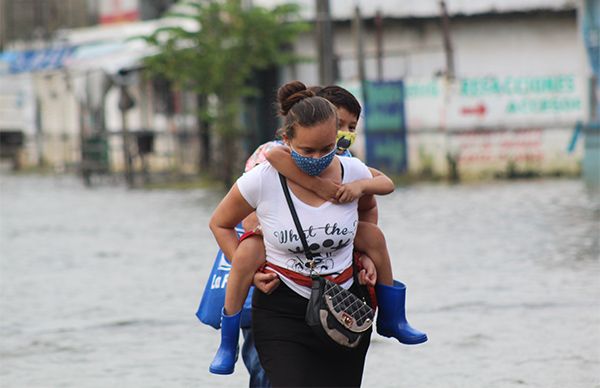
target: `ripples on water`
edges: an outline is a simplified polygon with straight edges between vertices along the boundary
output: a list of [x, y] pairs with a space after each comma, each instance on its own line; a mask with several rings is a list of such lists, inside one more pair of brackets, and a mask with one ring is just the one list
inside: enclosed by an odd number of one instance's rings
[[[206, 224], [222, 193], [206, 190], [178, 191], [147, 191], [108, 187], [86, 189], [74, 178], [1, 176], [0, 237], [2, 257], [0, 263], [0, 384], [4, 387], [163, 387], [246, 386], [248, 377], [240, 361], [233, 376], [212, 376], [207, 370], [218, 340], [216, 331], [199, 324], [193, 315], [216, 250]], [[408, 284], [408, 317], [415, 326], [429, 332], [429, 343], [411, 348], [374, 335], [364, 378], [364, 387], [600, 387], [600, 271], [599, 254], [600, 202], [577, 181], [531, 181], [458, 186], [420, 185], [398, 189], [394, 194], [379, 199], [381, 223], [393, 256], [395, 276]]]

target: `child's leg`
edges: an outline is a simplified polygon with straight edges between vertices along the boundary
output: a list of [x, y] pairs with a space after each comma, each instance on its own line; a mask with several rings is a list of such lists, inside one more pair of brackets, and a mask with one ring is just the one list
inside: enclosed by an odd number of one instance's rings
[[355, 239], [355, 248], [359, 251], [366, 253], [372, 260], [377, 270], [377, 284], [375, 288], [378, 302], [377, 333], [387, 337], [393, 337], [405, 344], [418, 344], [427, 341], [427, 335], [411, 326], [406, 320], [405, 309], [406, 288], [404, 284], [393, 280], [391, 264], [384, 236], [380, 229], [374, 224], [360, 221]]
[[377, 272], [377, 283], [391, 286], [393, 283], [393, 276], [391, 263], [384, 235], [379, 227], [374, 224], [366, 222], [359, 222], [358, 228], [355, 236], [354, 245], [356, 250], [366, 253], [374, 262]]
[[243, 305], [253, 281], [254, 274], [265, 261], [265, 249], [262, 237], [261, 235], [253, 235], [243, 240], [239, 245], [235, 252], [230, 273], [227, 281], [226, 290], [225, 302], [224, 306], [226, 314], [230, 315], [236, 313], [242, 309]]
[[221, 343], [209, 369], [211, 373], [220, 374], [231, 374], [234, 370], [234, 366], [238, 356], [238, 346], [241, 317], [241, 311], [256, 271], [265, 260], [265, 249], [261, 235], [253, 235], [240, 242], [232, 260], [232, 267], [227, 281], [225, 301], [221, 323]]

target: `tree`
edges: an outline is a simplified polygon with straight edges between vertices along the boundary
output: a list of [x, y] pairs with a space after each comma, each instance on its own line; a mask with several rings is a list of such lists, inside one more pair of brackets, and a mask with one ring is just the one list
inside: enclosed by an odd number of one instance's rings
[[[271, 66], [288, 64], [300, 60], [297, 56], [287, 49], [301, 32], [307, 30], [308, 26], [298, 21], [299, 6], [292, 4], [280, 5], [270, 10], [260, 7], [243, 7], [241, 0], [198, 0], [183, 2], [189, 11], [173, 13], [169, 15], [194, 21], [198, 28], [189, 30], [181, 26], [159, 28], [143, 40], [157, 48], [157, 54], [146, 58], [145, 65], [150, 74], [162, 75], [179, 88], [194, 91], [200, 95], [217, 97], [208, 99], [215, 103], [200, 108], [200, 115], [211, 122], [213, 130], [221, 140], [221, 155], [230, 156], [234, 154], [235, 144], [243, 130], [239, 119], [243, 97], [255, 94], [255, 90], [248, 86], [250, 78], [255, 71]], [[234, 174], [233, 157], [225, 157], [217, 175], [230, 187]]]

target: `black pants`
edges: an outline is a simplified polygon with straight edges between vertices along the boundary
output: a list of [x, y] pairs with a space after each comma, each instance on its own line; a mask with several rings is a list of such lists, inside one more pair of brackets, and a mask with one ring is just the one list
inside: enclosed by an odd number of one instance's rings
[[365, 336], [357, 348], [348, 350], [328, 344], [318, 337], [305, 322], [304, 317], [308, 300], [295, 293], [283, 283], [270, 295], [265, 294], [256, 289], [253, 297], [252, 328], [260, 361], [273, 387], [360, 387], [366, 355], [370, 342], [371, 330]]

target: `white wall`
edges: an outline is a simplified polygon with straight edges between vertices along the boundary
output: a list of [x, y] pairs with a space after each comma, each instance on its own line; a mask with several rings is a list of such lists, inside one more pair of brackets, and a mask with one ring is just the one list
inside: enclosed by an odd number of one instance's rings
[[[448, 85], [440, 78], [436, 78], [445, 68], [445, 58], [439, 21], [434, 19], [384, 20], [384, 48], [383, 79], [388, 80], [405, 79], [407, 86], [420, 83], [437, 88], [437, 92], [427, 97], [408, 96], [405, 107], [407, 116], [409, 168], [415, 172], [431, 167], [435, 173], [443, 174], [447, 172], [446, 153], [449, 152], [459, 159], [459, 168], [471, 175], [504, 169], [509, 162], [524, 168], [550, 172], [557, 171], [573, 172], [577, 169], [582, 152], [581, 145], [570, 155], [566, 151], [576, 120], [585, 120], [588, 114], [588, 71], [574, 13], [546, 13], [541, 14], [501, 15], [452, 18], [451, 25], [456, 81]], [[469, 96], [460, 96], [461, 80], [491, 77], [503, 82], [510, 78], [564, 80], [573, 86], [558, 92]], [[340, 84], [353, 84], [358, 77], [351, 23], [335, 25], [335, 52], [339, 56]], [[566, 111], [547, 111], [531, 113], [507, 114], [507, 104], [524, 102], [528, 99], [567, 99], [580, 102], [577, 107]], [[376, 80], [375, 38], [373, 29], [365, 28], [366, 79]], [[285, 73], [291, 79], [293, 75], [309, 84], [318, 84], [318, 68], [315, 62], [297, 65], [295, 74]], [[296, 52], [316, 58], [316, 54], [313, 35], [305, 34], [296, 47]], [[485, 104], [486, 114], [479, 116], [461, 115], [462, 108]]]
[[[574, 14], [546, 14], [540, 15], [530, 14], [518, 16], [504, 15], [451, 19], [451, 29], [456, 76], [515, 75], [529, 75], [553, 73], [581, 73], [586, 71], [583, 48], [580, 41]], [[384, 79], [395, 80], [407, 77], [432, 77], [445, 69], [445, 58], [439, 21], [431, 19], [414, 19], [410, 20], [384, 20], [383, 47], [384, 54], [383, 73]], [[334, 41], [334, 51], [340, 57], [340, 81], [357, 80], [357, 69], [352, 31], [349, 23], [335, 24]], [[298, 78], [310, 84], [318, 83], [317, 55], [314, 34], [310, 32], [303, 35], [295, 47], [297, 53], [312, 58], [313, 62], [296, 65]], [[365, 27], [364, 47], [367, 79], [376, 79], [375, 40], [374, 30]]]
[[4, 75], [0, 76], [0, 130], [20, 130], [31, 135], [35, 133], [35, 99], [33, 82], [31, 74], [18, 74], [14, 75]]
[[41, 129], [40, 139], [43, 145], [41, 151], [44, 161], [60, 169], [78, 162], [80, 158], [79, 119], [79, 113], [76, 100], [67, 80], [65, 73], [58, 71], [39, 72], [34, 75], [34, 84], [40, 117]]
[[583, 56], [583, 49], [580, 42], [575, 15], [560, 15], [544, 14], [509, 19], [497, 18], [482, 20], [472, 20], [466, 19], [462, 22], [452, 24], [452, 32], [456, 50], [456, 61], [457, 75], [467, 76], [512, 74], [521, 75], [533, 75], [541, 73], [579, 73], [585, 69], [582, 64]]

